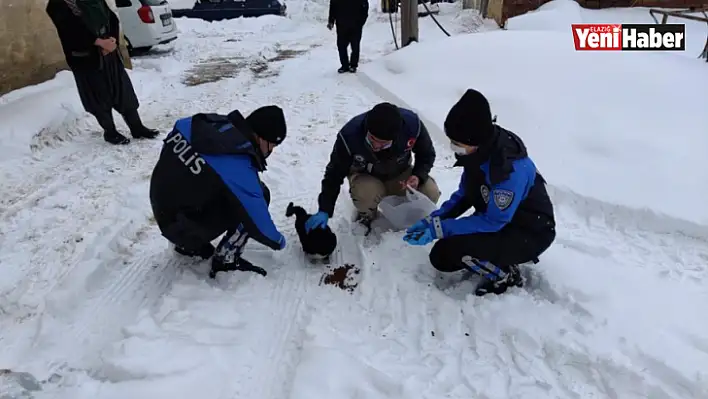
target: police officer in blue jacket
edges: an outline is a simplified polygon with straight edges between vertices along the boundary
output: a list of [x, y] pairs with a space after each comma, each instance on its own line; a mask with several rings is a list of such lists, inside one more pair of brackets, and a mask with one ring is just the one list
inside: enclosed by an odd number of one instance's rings
[[[429, 255], [430, 261], [438, 271], [453, 272], [465, 269], [473, 271], [485, 277], [474, 293], [480, 296], [489, 293], [502, 294], [509, 286], [523, 286], [523, 281], [518, 268], [519, 264], [538, 260], [538, 256], [547, 250], [556, 237], [553, 206], [546, 190], [545, 181], [528, 155], [524, 143], [517, 135], [496, 125], [492, 118], [488, 101], [479, 91], [469, 89], [450, 110], [444, 125], [445, 131], [457, 159], [455, 166], [461, 166], [463, 171], [458, 188], [440, 208], [407, 230], [404, 240], [413, 245], [425, 245], [437, 239]], [[471, 207], [475, 211], [469, 216], [461, 217]]]
[[[218, 271], [249, 270], [266, 276], [266, 271], [240, 257], [249, 237], [275, 250], [283, 249], [287, 241], [277, 229], [269, 213], [270, 193], [258, 174], [266, 170], [266, 159], [286, 137], [286, 125], [284, 115], [279, 107], [271, 105], [256, 109], [245, 119], [238, 110], [226, 115], [200, 113], [177, 121], [172, 131], [164, 140], [164, 145], [151, 177], [150, 198], [155, 219], [164, 237], [175, 245], [175, 250], [182, 255], [197, 256], [207, 259], [213, 256], [210, 276], [214, 278]], [[226, 232], [216, 249], [210, 242]]]

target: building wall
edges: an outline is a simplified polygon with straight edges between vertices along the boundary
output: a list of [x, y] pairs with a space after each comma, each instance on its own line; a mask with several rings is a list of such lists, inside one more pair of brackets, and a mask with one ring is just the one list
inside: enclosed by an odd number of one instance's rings
[[[638, 7], [673, 8], [682, 9], [694, 7], [698, 8], [708, 6], [708, 0], [576, 0], [582, 7], [592, 9], [598, 9], [616, 7], [629, 7], [633, 6]], [[490, 0], [488, 11], [489, 17], [494, 19], [502, 27], [507, 19], [517, 16], [536, 9], [551, 0]]]
[[54, 28], [45, 11], [46, 0], [0, 0], [0, 95], [16, 88], [38, 83], [53, 77], [58, 70], [65, 68], [65, 63], [61, 47]]
[[[0, 0], [0, 95], [25, 86], [39, 83], [52, 78], [59, 70], [67, 68], [65, 62], [60, 43], [57, 37], [55, 28], [45, 11], [47, 0]], [[109, 5], [115, 9], [115, 0], [108, 0]]]

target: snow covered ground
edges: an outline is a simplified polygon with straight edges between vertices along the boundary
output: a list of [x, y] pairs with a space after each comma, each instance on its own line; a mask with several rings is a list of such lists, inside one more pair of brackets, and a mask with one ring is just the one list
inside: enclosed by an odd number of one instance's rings
[[[173, 45], [134, 61], [133, 77], [145, 122], [166, 132], [177, 118], [203, 111], [249, 110], [268, 102], [284, 106], [291, 135], [273, 155], [263, 179], [272, 188], [274, 220], [290, 242], [285, 251], [273, 253], [253, 243], [245, 256], [269, 270], [267, 278], [249, 274], [220, 275], [215, 282], [204, 278], [206, 263], [188, 264], [171, 253], [151, 219], [147, 182], [161, 142], [137, 142], [118, 149], [102, 142], [94, 121], [82, 112], [69, 74], [63, 72], [53, 81], [0, 96], [1, 139], [0, 195], [0, 368], [29, 373], [46, 382], [34, 398], [261, 398], [265, 399], [370, 398], [698, 398], [708, 396], [708, 336], [702, 314], [707, 301], [708, 215], [701, 205], [708, 181], [700, 152], [708, 143], [700, 107], [708, 95], [704, 63], [669, 54], [574, 54], [569, 29], [563, 34], [526, 22], [522, 32], [485, 32], [446, 39], [430, 19], [421, 20], [422, 43], [381, 58], [393, 50], [388, 17], [373, 12], [365, 31], [360, 75], [338, 75], [334, 34], [326, 29], [326, 2], [288, 2], [289, 18], [268, 17], [212, 23], [178, 19], [181, 36]], [[420, 111], [437, 134], [447, 107], [470, 85], [488, 94], [501, 124], [517, 131], [528, 143], [532, 156], [551, 183], [560, 226], [557, 244], [529, 271], [530, 284], [500, 297], [472, 298], [469, 283], [452, 290], [438, 290], [424, 249], [405, 246], [398, 233], [387, 233], [379, 245], [367, 246], [348, 235], [352, 207], [344, 188], [332, 223], [343, 245], [341, 261], [356, 263], [363, 269], [353, 294], [319, 283], [322, 269], [302, 262], [293, 223], [283, 215], [290, 200], [314, 209], [322, 172], [338, 128], [349, 118], [383, 99], [397, 98]], [[459, 180], [444, 139], [437, 135], [438, 163], [433, 173], [447, 196]], [[481, 21], [444, 3], [438, 20], [454, 35], [476, 29]], [[16, 387], [0, 374], [0, 399]], [[43, 113], [26, 115], [39, 104]], [[526, 64], [523, 72], [506, 64]], [[439, 62], [454, 54], [454, 62]]]

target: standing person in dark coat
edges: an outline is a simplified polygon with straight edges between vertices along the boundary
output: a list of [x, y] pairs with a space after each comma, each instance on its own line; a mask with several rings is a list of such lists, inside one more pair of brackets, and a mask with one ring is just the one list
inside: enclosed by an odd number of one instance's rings
[[[489, 293], [502, 294], [508, 287], [524, 285], [517, 265], [533, 261], [550, 247], [556, 236], [553, 206], [546, 189], [546, 182], [529, 156], [522, 140], [515, 134], [498, 126], [493, 121], [487, 99], [477, 91], [469, 89], [451, 109], [444, 123], [445, 131], [457, 159], [455, 166], [461, 166], [463, 170], [459, 187], [440, 208], [408, 230], [404, 240], [413, 245], [425, 245], [437, 239], [429, 255], [433, 267], [442, 272], [455, 272], [467, 268], [485, 277], [474, 293], [480, 296]], [[460, 217], [473, 206], [474, 212], [471, 216]]]
[[144, 126], [138, 113], [139, 103], [130, 79], [125, 70], [118, 48], [120, 44], [119, 20], [104, 0], [49, 0], [46, 10], [54, 24], [61, 42], [67, 63], [74, 75], [82, 105], [86, 111], [94, 116], [104, 131], [104, 139], [111, 144], [126, 144], [131, 141], [117, 131], [112, 114], [113, 108], [122, 115], [134, 138], [154, 138], [160, 133]]
[[[368, 16], [369, 5], [368, 0], [330, 0], [328, 23], [327, 27], [331, 30], [336, 24], [337, 44], [341, 66], [338, 70], [339, 73], [350, 72], [356, 72], [358, 66], [360, 54], [360, 44], [363, 32], [363, 28]], [[351, 46], [351, 59], [348, 54], [348, 47]]]

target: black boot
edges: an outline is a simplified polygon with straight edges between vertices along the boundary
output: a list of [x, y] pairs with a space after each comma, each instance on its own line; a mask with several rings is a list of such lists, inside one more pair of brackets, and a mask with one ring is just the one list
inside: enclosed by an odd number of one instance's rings
[[175, 246], [174, 250], [178, 253], [185, 256], [194, 257], [200, 257], [205, 260], [211, 258], [215, 251], [214, 247], [211, 243], [207, 243], [197, 250], [189, 250], [179, 246]]
[[212, 266], [209, 275], [213, 280], [218, 272], [241, 271], [247, 271], [254, 272], [263, 276], [266, 276], [267, 274], [266, 270], [254, 265], [250, 262], [242, 258], [238, 258], [235, 262], [229, 263], [225, 263], [220, 259], [215, 256], [212, 260]]
[[119, 133], [115, 125], [111, 111], [106, 112], [96, 113], [94, 116], [101, 127], [103, 128], [104, 132], [103, 136], [105, 141], [112, 144], [117, 145], [122, 145], [130, 143], [131, 140]]
[[105, 131], [103, 136], [105, 141], [111, 144], [118, 145], [123, 145], [131, 143], [129, 139], [121, 134], [116, 130], [110, 131]]
[[495, 280], [491, 280], [486, 278], [481, 282], [475, 290], [475, 295], [482, 296], [491, 293], [499, 295], [505, 292], [509, 288], [514, 286], [521, 287], [523, 286], [523, 280], [517, 265], [511, 265], [504, 276]]
[[135, 138], [146, 138], [151, 139], [156, 137], [159, 135], [159, 131], [145, 127], [142, 122], [139, 115], [137, 110], [131, 110], [122, 115], [131, 132], [131, 135]]
[[350, 71], [349, 67], [341, 66], [343, 67], [341, 67], [336, 71], [341, 74], [341, 73], [345, 73]]

